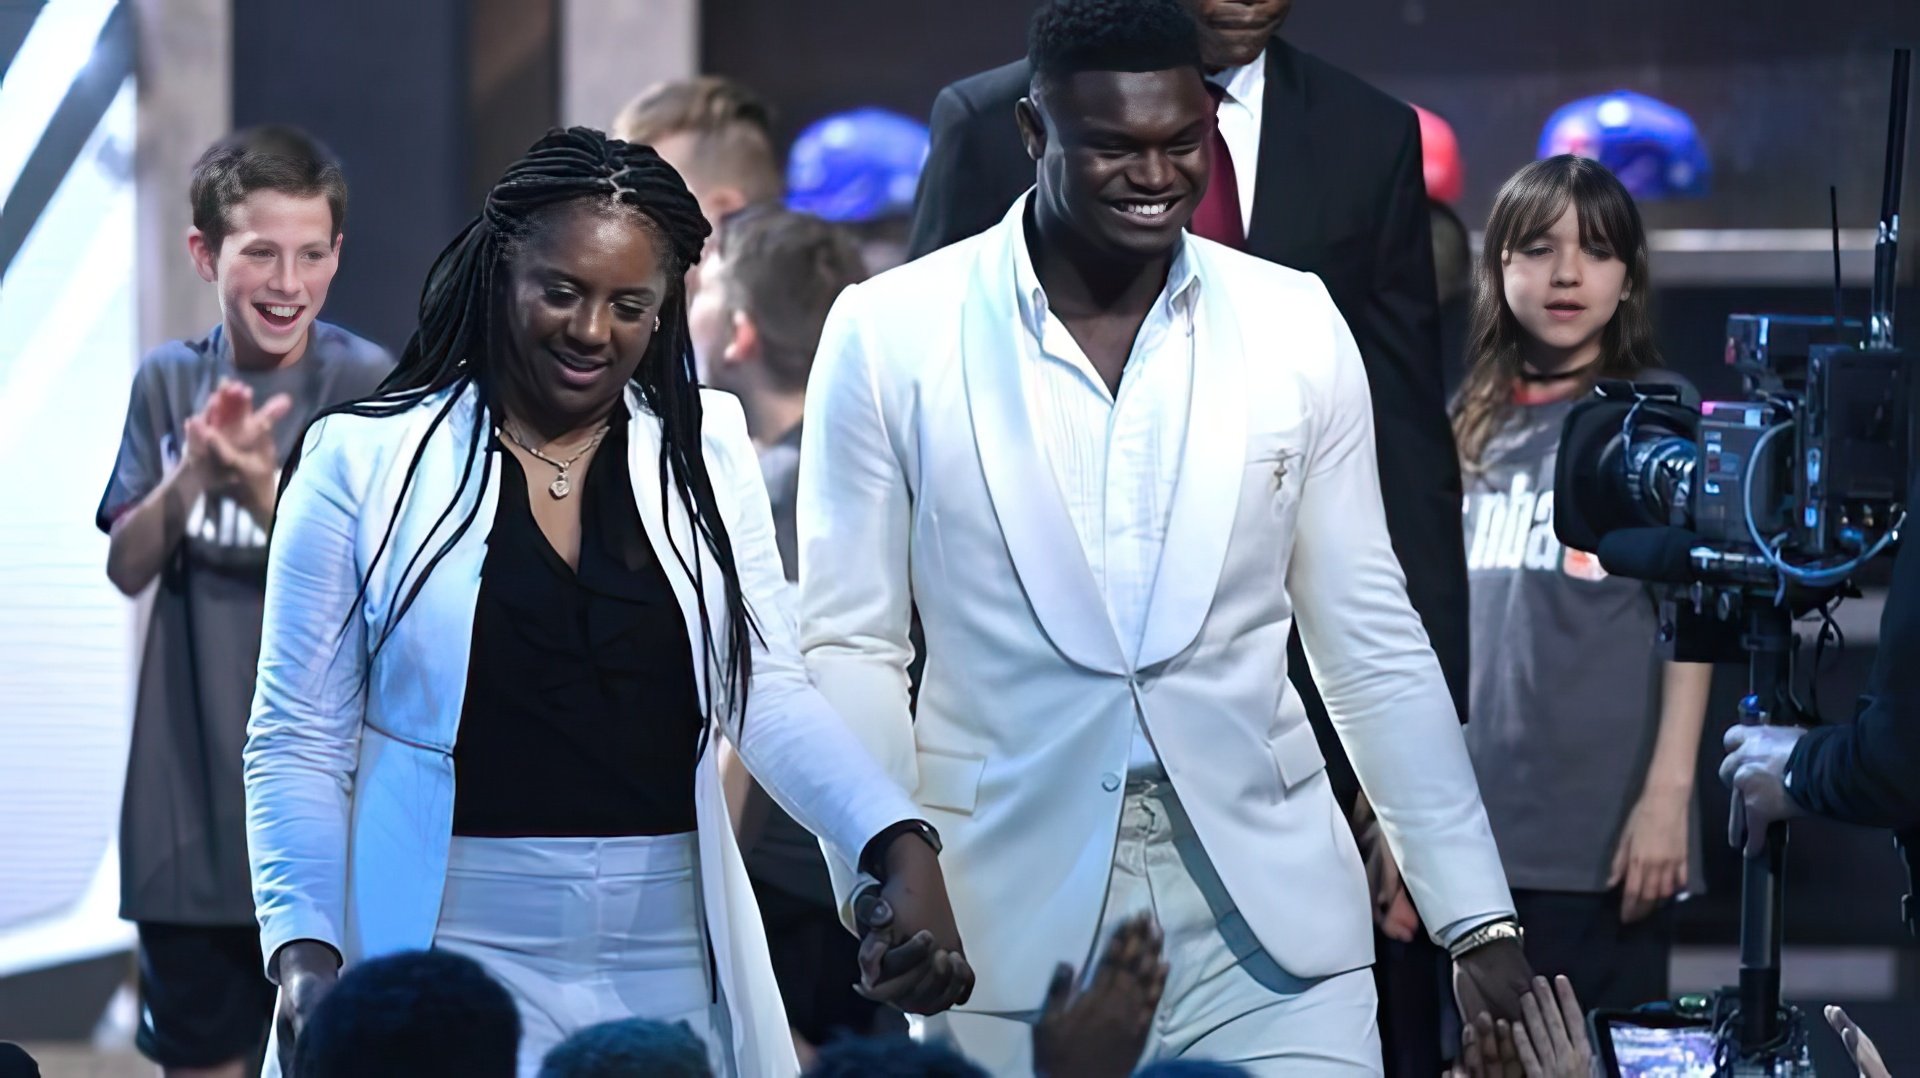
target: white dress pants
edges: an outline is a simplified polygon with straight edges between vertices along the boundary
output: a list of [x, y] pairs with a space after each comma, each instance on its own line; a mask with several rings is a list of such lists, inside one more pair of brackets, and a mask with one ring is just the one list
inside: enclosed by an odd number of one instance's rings
[[[1164, 932], [1169, 978], [1140, 1063], [1182, 1057], [1236, 1064], [1252, 1075], [1361, 1076], [1383, 1073], [1371, 970], [1363, 968], [1308, 982], [1288, 975], [1263, 950], [1218, 879], [1167, 781], [1130, 782], [1124, 804], [1106, 901], [1093, 948], [1081, 965], [1086, 978], [1109, 936], [1126, 918], [1152, 910]], [[951, 1011], [919, 1022], [919, 1036], [948, 1040], [993, 1075], [1031, 1075], [1031, 1029], [1047, 986], [1034, 985], [1035, 1011], [1004, 1014]], [[1285, 903], [1289, 886], [1310, 889], [1315, 881], [1303, 880], [1276, 887], [1271, 900]], [[992, 956], [978, 954], [974, 960], [984, 965]]]
[[696, 838], [691, 834], [613, 838], [452, 838], [445, 892], [433, 947], [472, 957], [508, 989], [518, 1008], [523, 1028], [518, 1069], [521, 1078], [536, 1076], [545, 1053], [574, 1031], [604, 1021], [634, 1017], [687, 1023], [707, 1045], [717, 1075], [732, 1075], [730, 1025], [711, 972], [696, 870]]

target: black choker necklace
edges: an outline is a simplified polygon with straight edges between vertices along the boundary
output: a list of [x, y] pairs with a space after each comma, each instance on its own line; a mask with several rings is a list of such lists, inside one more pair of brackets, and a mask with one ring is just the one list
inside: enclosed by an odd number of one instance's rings
[[1545, 384], [1568, 380], [1582, 376], [1598, 365], [1599, 361], [1595, 360], [1575, 368], [1562, 371], [1545, 373], [1532, 370], [1523, 365], [1519, 373], [1519, 378], [1524, 382], [1535, 384]]

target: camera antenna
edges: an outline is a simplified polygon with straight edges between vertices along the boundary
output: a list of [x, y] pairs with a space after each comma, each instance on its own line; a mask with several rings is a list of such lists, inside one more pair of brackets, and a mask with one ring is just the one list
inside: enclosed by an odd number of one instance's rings
[[1837, 203], [1837, 186], [1829, 186], [1832, 247], [1834, 321], [1835, 339], [1844, 339], [1845, 328], [1840, 233]]
[[1883, 188], [1883, 198], [1875, 249], [1875, 267], [1870, 318], [1869, 346], [1875, 349], [1894, 348], [1894, 315], [1902, 180], [1907, 144], [1911, 49], [1895, 49], [1890, 113]]

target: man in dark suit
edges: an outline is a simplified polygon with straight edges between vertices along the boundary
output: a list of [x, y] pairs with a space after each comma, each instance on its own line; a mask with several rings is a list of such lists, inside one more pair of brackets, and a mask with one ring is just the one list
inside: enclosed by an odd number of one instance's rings
[[[1920, 893], [1920, 665], [1912, 659], [1920, 650], [1920, 543], [1907, 539], [1896, 558], [1867, 689], [1853, 723], [1805, 729], [1792, 726], [1735, 725], [1724, 736], [1728, 753], [1719, 771], [1744, 809], [1744, 839], [1749, 856], [1762, 852], [1768, 824], [1810, 814], [1860, 826], [1894, 829], [1909, 871], [1911, 888]], [[1920, 895], [1908, 897], [1904, 910], [1909, 929], [1920, 935]], [[1920, 483], [1917, 479], [1907, 505], [1920, 505]]]
[[[1293, 0], [1188, 0], [1198, 20], [1219, 122], [1211, 187], [1191, 226], [1195, 232], [1321, 277], [1357, 339], [1370, 381], [1386, 518], [1413, 605], [1422, 618], [1462, 718], [1467, 684], [1467, 581], [1460, 518], [1461, 484], [1442, 385], [1434, 267], [1417, 118], [1409, 106], [1275, 36]], [[1024, 59], [956, 82], [942, 90], [932, 109], [932, 146], [917, 196], [909, 255], [915, 257], [987, 229], [1033, 184], [1034, 170], [1014, 121], [1015, 105], [1028, 94], [1031, 73]], [[1432, 1074], [1439, 1066], [1440, 952], [1417, 932], [1413, 944], [1387, 943], [1382, 950], [1383, 1035], [1390, 1072]], [[1359, 789], [1310, 679], [1296, 636], [1289, 665], [1315, 727], [1337, 795], [1352, 807]], [[1373, 872], [1381, 923], [1405, 924], [1412, 913], [1395, 871]], [[1370, 868], [1390, 861], [1382, 844], [1367, 853]], [[1360, 805], [1362, 845], [1376, 834]]]

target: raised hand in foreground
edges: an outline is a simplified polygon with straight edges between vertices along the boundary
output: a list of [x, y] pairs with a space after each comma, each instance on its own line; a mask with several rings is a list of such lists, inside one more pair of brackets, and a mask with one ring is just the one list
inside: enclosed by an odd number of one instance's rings
[[1448, 1073], [1450, 1078], [1586, 1078], [1591, 1073], [1592, 1053], [1586, 1034], [1583, 1011], [1566, 976], [1558, 976], [1550, 986], [1545, 977], [1534, 977], [1529, 991], [1521, 998], [1522, 1022], [1511, 1023], [1483, 1013], [1463, 1030], [1461, 1058]]
[[1087, 987], [1075, 990], [1076, 971], [1064, 963], [1057, 967], [1033, 1033], [1033, 1059], [1036, 1078], [1124, 1078], [1132, 1073], [1139, 1060], [1166, 984], [1168, 965], [1161, 959], [1165, 939], [1150, 913], [1142, 913], [1121, 924], [1109, 939]]
[[1823, 1010], [1830, 1025], [1840, 1037], [1852, 1058], [1861, 1078], [1889, 1078], [1889, 1072], [1874, 1043], [1860, 1027], [1838, 1006], [1829, 1005]]

